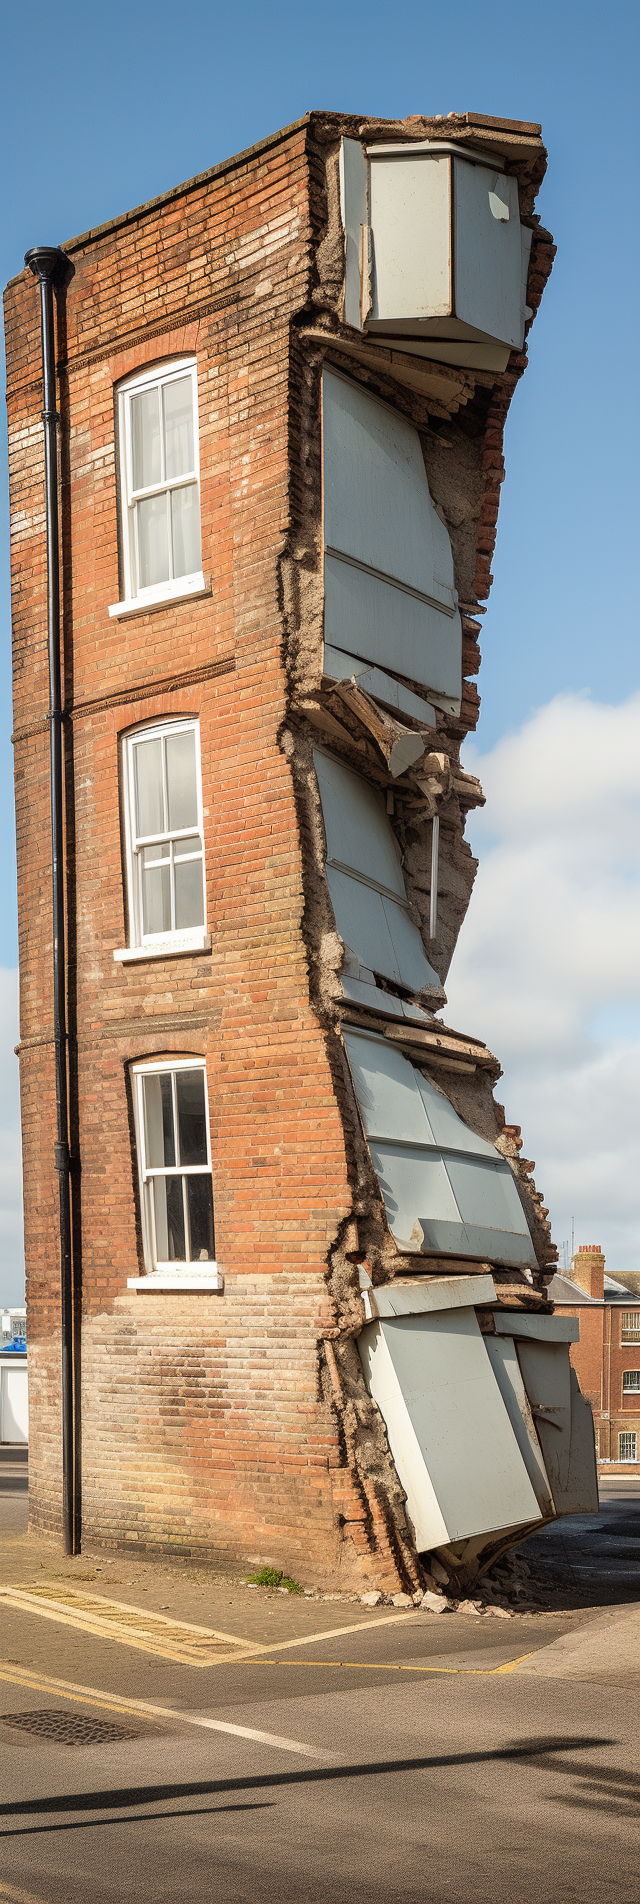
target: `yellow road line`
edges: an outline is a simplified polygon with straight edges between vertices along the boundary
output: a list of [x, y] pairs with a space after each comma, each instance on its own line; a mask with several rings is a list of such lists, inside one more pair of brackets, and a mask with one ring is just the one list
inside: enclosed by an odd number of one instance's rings
[[367, 1662], [344, 1660], [286, 1660], [260, 1657], [252, 1660], [242, 1659], [232, 1663], [236, 1664], [274, 1667], [338, 1667], [352, 1670], [375, 1671], [389, 1671], [476, 1676], [492, 1676], [509, 1673], [533, 1654], [527, 1653], [497, 1667], [485, 1668], [472, 1668], [392, 1662]]
[[[150, 1626], [147, 1633], [128, 1631], [125, 1621], [120, 1626], [115, 1619], [101, 1620], [99, 1614], [81, 1610], [74, 1601], [57, 1601], [53, 1595], [30, 1593], [29, 1589], [0, 1588], [0, 1599], [27, 1613], [35, 1614], [87, 1632], [98, 1638], [109, 1639], [182, 1665], [212, 1668], [227, 1665], [271, 1663], [265, 1656], [277, 1654], [381, 1627], [412, 1623], [421, 1609], [403, 1610], [371, 1619], [282, 1641], [265, 1644], [187, 1623], [169, 1620], [161, 1622], [160, 1616], [149, 1613]], [[386, 1670], [465, 1673], [480, 1676], [510, 1673], [529, 1653], [496, 1668], [472, 1669], [379, 1664]], [[134, 1614], [144, 1622], [146, 1609], [96, 1596], [79, 1596], [79, 1600], [89, 1598], [96, 1607], [103, 1605], [117, 1613]], [[207, 1657], [191, 1652], [191, 1634], [204, 1644], [220, 1642], [239, 1650]], [[164, 1627], [186, 1636], [183, 1644], [164, 1644], [152, 1628], [155, 1620]], [[362, 1662], [324, 1661], [287, 1662], [279, 1659], [272, 1663], [346, 1665], [360, 1669]], [[374, 1670], [368, 1663], [362, 1670]]]
[[[132, 1712], [151, 1719], [160, 1718], [222, 1730], [239, 1731], [243, 1736], [247, 1728], [236, 1728], [205, 1719], [182, 1709], [161, 1707], [148, 1701], [136, 1700], [32, 1672], [25, 1668], [2, 1666], [0, 1670], [0, 1679], [32, 1690], [54, 1692], [60, 1696], [114, 1712]], [[425, 1665], [402, 1662], [355, 1662], [346, 1660], [300, 1661], [273, 1659], [244, 1660], [233, 1663], [249, 1665], [331, 1668], [368, 1671], [392, 1671], [449, 1676], [491, 1677], [511, 1672], [532, 1654], [527, 1653], [497, 1667], [485, 1668], [471, 1668], [448, 1666], [443, 1664]]]

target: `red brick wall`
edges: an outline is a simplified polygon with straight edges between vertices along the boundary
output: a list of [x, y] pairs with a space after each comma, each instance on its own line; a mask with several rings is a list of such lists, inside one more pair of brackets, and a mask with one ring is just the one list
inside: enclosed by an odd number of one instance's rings
[[[328, 1249], [350, 1207], [343, 1133], [322, 1033], [311, 1007], [300, 919], [304, 900], [290, 768], [277, 743], [285, 706], [276, 564], [287, 529], [289, 321], [307, 296], [308, 230], [306, 136], [302, 130], [263, 155], [73, 251], [61, 388], [65, 436], [61, 460], [69, 842], [71, 1083], [81, 1175], [74, 1188], [82, 1235], [82, 1428], [83, 1524], [88, 1536], [266, 1553], [306, 1571], [333, 1573], [339, 1552], [338, 1514], [362, 1527], [368, 1506], [352, 1499], [333, 1410], [318, 1389], [318, 1340], [333, 1322], [324, 1279]], [[22, 991], [22, 1071], [30, 1354], [33, 1407], [32, 1512], [35, 1522], [58, 1526], [60, 1496], [58, 1262], [52, 1044], [49, 810], [42, 442], [37, 294], [26, 273], [8, 289], [14, 533], [15, 693]], [[202, 481], [203, 569], [212, 575], [212, 596], [120, 622], [106, 612], [119, 595], [113, 385], [139, 366], [188, 351], [197, 357]], [[201, 727], [210, 953], [122, 966], [111, 955], [125, 940], [118, 777], [119, 735], [142, 719], [198, 713]], [[180, 1050], [207, 1058], [218, 1261], [226, 1279], [225, 1295], [128, 1292], [126, 1278], [139, 1272], [133, 1161], [126, 1092], [127, 1065], [141, 1056]], [[117, 350], [106, 343], [152, 322], [159, 311], [172, 326]], [[184, 322], [183, 308], [234, 294], [227, 306]], [[373, 1572], [398, 1583], [389, 1552], [376, 1555]], [[153, 681], [172, 684], [159, 694], [135, 692]], [[342, 1466], [336, 1505], [331, 1475]], [[343, 1571], [356, 1549], [345, 1541]]]
[[631, 1430], [637, 1433], [640, 1466], [640, 1395], [628, 1395], [623, 1398], [622, 1379], [624, 1370], [640, 1368], [640, 1343], [624, 1342], [622, 1338], [622, 1314], [627, 1312], [624, 1305], [594, 1303], [593, 1305], [557, 1305], [556, 1314], [578, 1316], [580, 1324], [580, 1341], [571, 1345], [570, 1355], [584, 1395], [593, 1408], [600, 1460], [609, 1463], [618, 1461], [620, 1431]]
[[[266, 1555], [309, 1575], [407, 1584], [416, 1565], [383, 1430], [347, 1357], [357, 1306], [353, 1261], [343, 1262], [343, 1343], [333, 1366], [319, 1344], [336, 1326], [327, 1275], [343, 1245], [354, 1163], [332, 1067], [337, 1052], [310, 1001], [300, 823], [282, 725], [288, 702], [283, 657], [286, 590], [300, 598], [313, 571], [317, 662], [320, 670], [321, 578], [312, 541], [319, 522], [318, 386], [321, 348], [305, 339], [305, 321], [318, 319], [317, 250], [330, 201], [334, 250], [325, 267], [338, 300], [343, 268], [335, 164], [325, 172], [320, 140], [305, 125], [69, 248], [74, 274], [59, 313], [61, 531], [66, 729], [70, 1067], [76, 1277], [82, 1293], [81, 1343], [83, 1526], [89, 1538]], [[38, 297], [26, 272], [7, 293], [13, 576], [23, 1118], [32, 1425], [31, 1498], [34, 1521], [57, 1528], [60, 1514], [58, 1213], [53, 1158], [54, 1120], [43, 445]], [[124, 620], [107, 614], [119, 594], [114, 388], [137, 368], [189, 353], [197, 360], [203, 567], [212, 594]], [[202, 747], [209, 953], [123, 965], [112, 958], [125, 941], [118, 765], [120, 738], [129, 726], [162, 715], [199, 715]], [[207, 1060], [218, 1257], [225, 1295], [128, 1291], [127, 1278], [138, 1273], [140, 1243], [127, 1089], [128, 1066], [140, 1057], [180, 1052]], [[525, 364], [521, 353], [502, 380], [492, 411], [485, 376], [464, 428], [481, 437], [486, 502], [477, 544], [484, 595], [500, 487], [500, 434], [509, 397]], [[471, 396], [471, 381], [448, 370], [437, 379], [436, 418], [455, 384], [453, 412]], [[469, 683], [454, 742], [477, 718], [477, 694]], [[337, 151], [338, 122], [321, 135]]]

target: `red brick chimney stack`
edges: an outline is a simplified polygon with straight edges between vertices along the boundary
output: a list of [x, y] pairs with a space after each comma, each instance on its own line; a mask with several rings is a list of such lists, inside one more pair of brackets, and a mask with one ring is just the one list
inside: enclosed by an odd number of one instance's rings
[[579, 1246], [572, 1259], [572, 1278], [587, 1295], [602, 1302], [604, 1294], [604, 1272], [605, 1258], [599, 1244]]

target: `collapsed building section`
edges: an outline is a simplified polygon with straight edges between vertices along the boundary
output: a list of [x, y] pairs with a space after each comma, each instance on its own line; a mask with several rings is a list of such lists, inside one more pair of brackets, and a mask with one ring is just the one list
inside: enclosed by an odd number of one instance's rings
[[[430, 1554], [461, 1585], [544, 1520], [597, 1506], [591, 1417], [568, 1361], [574, 1322], [554, 1317], [548, 1291], [556, 1254], [520, 1136], [493, 1095], [501, 1067], [480, 1039], [445, 1023], [445, 982], [476, 874], [464, 824], [483, 791], [460, 764], [460, 744], [477, 720], [479, 645], [502, 475], [502, 431], [554, 250], [533, 209], [546, 158], [538, 127], [470, 115], [388, 122], [316, 114], [161, 200], [31, 263], [41, 280], [57, 274], [61, 507], [73, 1316], [73, 1527], [106, 1541], [255, 1555], [308, 1567], [310, 1577], [417, 1586]], [[54, 1525], [61, 1489], [55, 1233], [49, 1129], [54, 1113], [46, 909], [37, 863], [47, 810], [39, 340], [31, 283], [25, 273], [8, 290], [21, 932], [23, 1113], [31, 1351], [35, 1369], [33, 1518]]]

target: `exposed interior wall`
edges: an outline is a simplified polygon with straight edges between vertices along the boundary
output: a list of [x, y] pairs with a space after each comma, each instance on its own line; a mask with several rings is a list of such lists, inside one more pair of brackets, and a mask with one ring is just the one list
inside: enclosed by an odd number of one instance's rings
[[[288, 709], [280, 740], [291, 766], [297, 800], [305, 896], [302, 924], [309, 963], [311, 997], [324, 1028], [352, 1177], [353, 1221], [328, 1252], [329, 1286], [336, 1310], [333, 1385], [352, 1473], [371, 1475], [399, 1533], [404, 1523], [383, 1418], [363, 1392], [362, 1369], [353, 1344], [363, 1322], [359, 1278], [364, 1267], [377, 1287], [409, 1272], [436, 1275], [478, 1266], [445, 1258], [403, 1256], [390, 1232], [344, 1051], [343, 1030], [349, 1018], [364, 1029], [402, 1036], [402, 1049], [472, 1129], [509, 1161], [532, 1236], [538, 1265], [532, 1271], [494, 1267], [497, 1300], [526, 1309], [548, 1310], [546, 1287], [556, 1259], [544, 1206], [517, 1126], [509, 1126], [494, 1093], [500, 1065], [476, 1040], [450, 1040], [447, 1057], [434, 1049], [435, 1012], [445, 1002], [444, 993], [422, 996], [426, 1030], [413, 1033], [375, 1014], [346, 1010], [339, 977], [350, 965], [337, 929], [326, 877], [327, 839], [313, 754], [320, 746], [381, 792], [401, 856], [407, 896], [429, 960], [443, 985], [469, 902], [477, 866], [465, 837], [466, 813], [483, 799], [482, 790], [460, 767], [460, 745], [477, 720], [480, 702], [473, 682], [480, 664], [479, 644], [503, 474], [502, 435], [508, 406], [526, 364], [526, 352], [514, 353], [504, 374], [475, 374], [381, 349], [365, 337], [357, 341], [343, 321], [344, 243], [339, 194], [339, 133], [355, 129], [314, 117], [310, 142], [313, 211], [316, 233], [313, 321], [304, 314], [292, 325], [290, 402], [291, 530], [280, 564]], [[323, 677], [322, 374], [327, 365], [387, 404], [418, 431], [433, 506], [450, 535], [463, 632], [462, 703], [458, 714], [436, 709], [436, 728], [427, 743], [427, 773], [416, 767], [393, 777], [377, 739], [350, 702]], [[554, 253], [548, 234], [534, 232], [528, 299], [535, 312]], [[432, 820], [437, 813], [440, 825], [437, 933], [430, 938]], [[529, 218], [538, 159], [519, 173], [522, 214]], [[356, 127], [362, 142], [375, 137], [375, 125]], [[424, 696], [420, 682], [406, 683]]]

